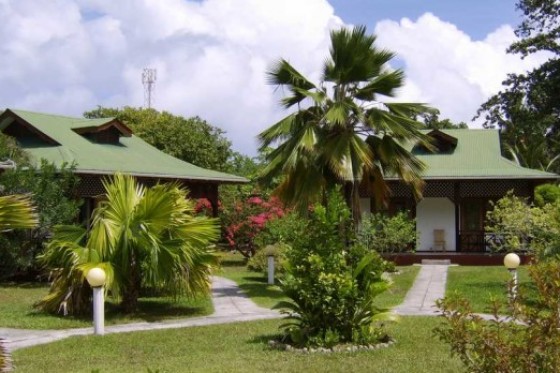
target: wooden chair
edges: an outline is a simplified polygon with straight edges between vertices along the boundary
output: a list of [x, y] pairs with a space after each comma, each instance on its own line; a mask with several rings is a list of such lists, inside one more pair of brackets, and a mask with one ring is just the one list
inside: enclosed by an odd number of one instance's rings
[[446, 251], [445, 230], [443, 229], [435, 229], [433, 230], [434, 240], [432, 250], [437, 251], [441, 251], [445, 252]]

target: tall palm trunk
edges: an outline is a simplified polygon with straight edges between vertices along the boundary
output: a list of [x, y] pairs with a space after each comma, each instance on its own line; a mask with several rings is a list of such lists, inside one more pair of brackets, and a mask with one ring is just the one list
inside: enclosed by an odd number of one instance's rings
[[352, 217], [354, 224], [354, 229], [357, 229], [361, 220], [361, 213], [359, 193], [359, 181], [353, 181], [345, 183], [344, 192], [344, 197], [347, 205], [350, 209], [352, 213]]
[[140, 269], [139, 269], [136, 257], [133, 253], [131, 256], [131, 263], [130, 265], [129, 276], [126, 280], [126, 284], [122, 292], [122, 298], [121, 305], [125, 313], [132, 313], [136, 311], [138, 306], [138, 299], [140, 295], [141, 281]]

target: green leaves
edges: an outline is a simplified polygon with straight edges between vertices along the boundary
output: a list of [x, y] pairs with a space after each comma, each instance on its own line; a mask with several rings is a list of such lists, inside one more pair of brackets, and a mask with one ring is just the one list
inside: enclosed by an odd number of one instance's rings
[[4, 230], [8, 229], [23, 228], [34, 228], [38, 223], [38, 219], [29, 196], [17, 195], [9, 195], [7, 196], [0, 196], [0, 229]]
[[[383, 175], [390, 172], [400, 176], [414, 188], [416, 196], [421, 194], [419, 178], [420, 162], [403, 148], [394, 146], [387, 140], [380, 143], [386, 148], [376, 148], [364, 139], [374, 136], [396, 140], [400, 142], [425, 139], [418, 129], [422, 126], [414, 118], [430, 109], [423, 104], [405, 103], [383, 103], [376, 101], [378, 95], [393, 96], [395, 92], [404, 83], [404, 75], [401, 70], [391, 71], [385, 65], [394, 55], [390, 52], [375, 48], [375, 36], [366, 34], [365, 26], [332, 31], [330, 55], [325, 64], [322, 80], [317, 84], [313, 84], [285, 60], [281, 60], [274, 65], [269, 73], [269, 83], [281, 87], [287, 87], [290, 93], [282, 100], [283, 107], [291, 107], [297, 103], [297, 110], [258, 135], [262, 150], [270, 146], [277, 146], [267, 157], [268, 165], [260, 174], [260, 181], [265, 184], [280, 179], [276, 192], [285, 202], [304, 210], [308, 204], [319, 199], [325, 188], [351, 183], [354, 188], [348, 189], [347, 201], [351, 201], [355, 215], [359, 220], [359, 184], [376, 193], [376, 199], [380, 201], [388, 196], [388, 188], [381, 185], [384, 181]], [[370, 183], [369, 178], [363, 178], [367, 175], [375, 175], [375, 185]]]
[[133, 177], [117, 174], [112, 179], [103, 181], [107, 191], [106, 199], [95, 211], [89, 234], [84, 229], [70, 226], [58, 227], [42, 258], [47, 267], [56, 271], [50, 294], [38, 306], [55, 313], [61, 302], [65, 302], [71, 311], [77, 313], [85, 311], [88, 303], [87, 293], [84, 289], [84, 273], [93, 266], [100, 265], [106, 268], [108, 275], [107, 287], [115, 296], [121, 295], [126, 312], [133, 310], [141, 287], [145, 286], [164, 290], [175, 295], [182, 294], [192, 295], [209, 291], [209, 278], [211, 271], [218, 262], [208, 246], [218, 238], [219, 230], [215, 219], [193, 216], [193, 203], [186, 199], [187, 191], [174, 184], [160, 184], [150, 188], [140, 185]]

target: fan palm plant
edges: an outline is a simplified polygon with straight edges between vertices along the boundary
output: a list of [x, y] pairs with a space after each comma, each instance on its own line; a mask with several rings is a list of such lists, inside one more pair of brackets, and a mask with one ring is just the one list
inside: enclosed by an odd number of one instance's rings
[[6, 196], [0, 196], [0, 230], [9, 230], [19, 228], [34, 228], [38, 223], [38, 219], [31, 201], [29, 197], [24, 195], [8, 195]]
[[266, 183], [281, 175], [283, 179], [276, 191], [283, 200], [304, 209], [322, 196], [322, 192], [334, 185], [344, 184], [347, 202], [352, 208], [355, 219], [360, 217], [358, 192], [361, 182], [381, 203], [389, 194], [384, 178], [388, 175], [397, 175], [410, 185], [417, 196], [421, 195], [422, 183], [419, 175], [424, 165], [402, 146], [405, 141], [426, 141], [426, 137], [420, 132], [421, 124], [414, 119], [417, 115], [432, 110], [424, 104], [384, 102], [378, 100], [379, 96], [394, 97], [397, 89], [403, 85], [404, 73], [400, 70], [392, 70], [385, 66], [395, 55], [391, 52], [375, 47], [375, 36], [367, 35], [365, 27], [356, 27], [352, 29], [342, 29], [331, 32], [331, 42], [330, 55], [324, 65], [321, 81], [317, 84], [312, 83], [285, 60], [278, 61], [268, 73], [270, 84], [287, 88], [290, 94], [281, 100], [286, 109], [297, 105], [297, 110], [258, 135], [262, 149], [278, 144], [267, 156], [268, 164], [262, 173], [261, 180]]
[[217, 263], [217, 257], [207, 248], [217, 238], [219, 231], [215, 220], [205, 217], [194, 217], [194, 204], [185, 197], [188, 192], [175, 184], [160, 184], [150, 188], [142, 186], [133, 177], [116, 174], [112, 180], [104, 182], [107, 199], [96, 208], [90, 229], [72, 226], [59, 226], [41, 259], [53, 271], [54, 281], [49, 295], [40, 302], [39, 306], [49, 311], [58, 311], [61, 305], [73, 313], [83, 312], [88, 301], [88, 294], [84, 278], [90, 268], [100, 265], [108, 273], [107, 288], [115, 295], [120, 296], [122, 306], [125, 312], [133, 312], [136, 308], [141, 287], [162, 288], [176, 295], [208, 292], [210, 288], [209, 275]]

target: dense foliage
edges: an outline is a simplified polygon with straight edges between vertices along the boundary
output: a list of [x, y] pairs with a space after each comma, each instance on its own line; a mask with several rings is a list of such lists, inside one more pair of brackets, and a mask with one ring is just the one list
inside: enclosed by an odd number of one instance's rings
[[330, 54], [325, 60], [321, 81], [317, 84], [312, 83], [285, 60], [279, 60], [267, 74], [271, 84], [284, 88], [290, 93], [282, 101], [282, 105], [288, 109], [296, 106], [297, 110], [260, 134], [261, 150], [276, 146], [267, 156], [267, 164], [262, 173], [262, 182], [267, 183], [275, 181], [280, 183], [275, 191], [284, 202], [298, 207], [300, 211], [306, 211], [308, 206], [323, 199], [325, 191], [336, 185], [345, 185], [345, 199], [352, 208], [354, 220], [360, 219], [358, 190], [361, 184], [380, 201], [388, 196], [388, 189], [383, 175], [396, 174], [411, 187], [416, 196], [420, 196], [423, 183], [419, 175], [424, 165], [402, 146], [402, 140], [422, 141], [426, 138], [420, 131], [422, 124], [412, 119], [429, 110], [424, 104], [381, 102], [380, 97], [393, 97], [404, 82], [403, 71], [390, 69], [387, 64], [395, 56], [391, 52], [376, 48], [375, 36], [366, 34], [365, 26], [351, 29], [342, 28], [331, 32], [331, 43]]
[[85, 280], [85, 275], [90, 268], [97, 266], [104, 268], [108, 275], [107, 286], [113, 296], [119, 297], [125, 313], [135, 311], [140, 289], [148, 287], [176, 295], [191, 295], [208, 292], [210, 288], [210, 273], [218, 261], [208, 246], [218, 238], [219, 231], [215, 220], [203, 216], [194, 217], [194, 203], [186, 198], [187, 191], [174, 184], [159, 184], [150, 188], [142, 186], [133, 177], [116, 174], [113, 179], [104, 181], [107, 199], [95, 209], [90, 230], [77, 226], [58, 226], [41, 259], [50, 271], [53, 278], [50, 292], [37, 306], [49, 312], [63, 311], [76, 314], [89, 311], [90, 292]]
[[487, 212], [487, 222], [485, 230], [496, 234], [497, 239], [491, 242], [495, 250], [502, 251], [511, 251], [528, 250], [542, 258], [560, 255], [560, 200], [540, 207], [529, 204], [528, 200], [516, 196], [509, 192], [506, 196], [492, 204], [492, 209]]
[[81, 201], [76, 198], [75, 191], [79, 181], [73, 172], [73, 167], [69, 166], [56, 167], [43, 160], [39, 167], [27, 166], [7, 170], [0, 175], [1, 195], [20, 194], [29, 194], [38, 215], [39, 221], [37, 226], [33, 230], [9, 232], [0, 237], [1, 244], [4, 250], [0, 250], [0, 277], [10, 277], [15, 275], [26, 276], [37, 273], [39, 268], [34, 257], [43, 250], [43, 244], [52, 234], [54, 224], [69, 224], [75, 222], [78, 216]]
[[523, 21], [515, 31], [520, 40], [511, 45], [507, 52], [519, 54], [522, 58], [530, 54], [543, 51], [548, 52], [551, 57], [539, 67], [522, 74], [510, 74], [504, 83], [504, 90], [489, 99], [479, 110], [478, 115], [485, 115], [485, 127], [497, 127], [501, 130], [504, 150], [506, 154], [524, 166], [559, 171], [560, 167], [558, 156], [560, 152], [560, 92], [558, 88], [560, 84], [560, 38], [560, 2], [556, 0], [518, 0], [517, 7], [523, 14]]
[[529, 272], [537, 294], [529, 302], [521, 292], [518, 297], [510, 298], [511, 319], [500, 316], [504, 310], [497, 302], [493, 307], [493, 319], [489, 321], [474, 313], [467, 300], [454, 297], [444, 299], [438, 303], [446, 323], [435, 330], [440, 339], [450, 344], [452, 353], [460, 358], [470, 372], [524, 373], [543, 372], [557, 372], [560, 364], [560, 262], [555, 260], [541, 262], [531, 266]]
[[228, 160], [233, 154], [230, 141], [224, 136], [225, 132], [198, 117], [185, 118], [165, 111], [160, 112], [156, 110], [130, 107], [118, 108], [108, 108], [98, 107], [97, 109], [84, 113], [85, 118], [98, 118], [115, 117], [122, 121], [133, 130], [135, 134], [153, 146], [168, 154], [201, 167], [219, 170], [228, 171]]
[[409, 217], [409, 213], [404, 210], [392, 216], [381, 213], [372, 214], [363, 218], [357, 233], [357, 242], [365, 247], [369, 250], [374, 250], [381, 253], [389, 253], [402, 252], [414, 250], [414, 245], [417, 238], [417, 234], [415, 220]]
[[343, 199], [335, 194], [329, 198], [326, 206], [315, 205], [307, 224], [305, 234], [298, 237], [286, 252], [287, 262], [285, 275], [281, 285], [283, 291], [290, 300], [279, 305], [288, 309], [288, 322], [283, 326], [287, 340], [291, 343], [300, 346], [318, 345], [330, 346], [340, 343], [372, 344], [388, 337], [374, 321], [380, 314], [374, 303], [374, 297], [387, 289], [388, 285], [383, 278], [384, 262], [377, 253], [369, 251], [359, 245], [347, 246], [353, 231], [349, 224], [351, 215]]
[[553, 184], [542, 184], [535, 188], [534, 202], [536, 206], [542, 207], [548, 204], [553, 204], [560, 200], [560, 186]]

